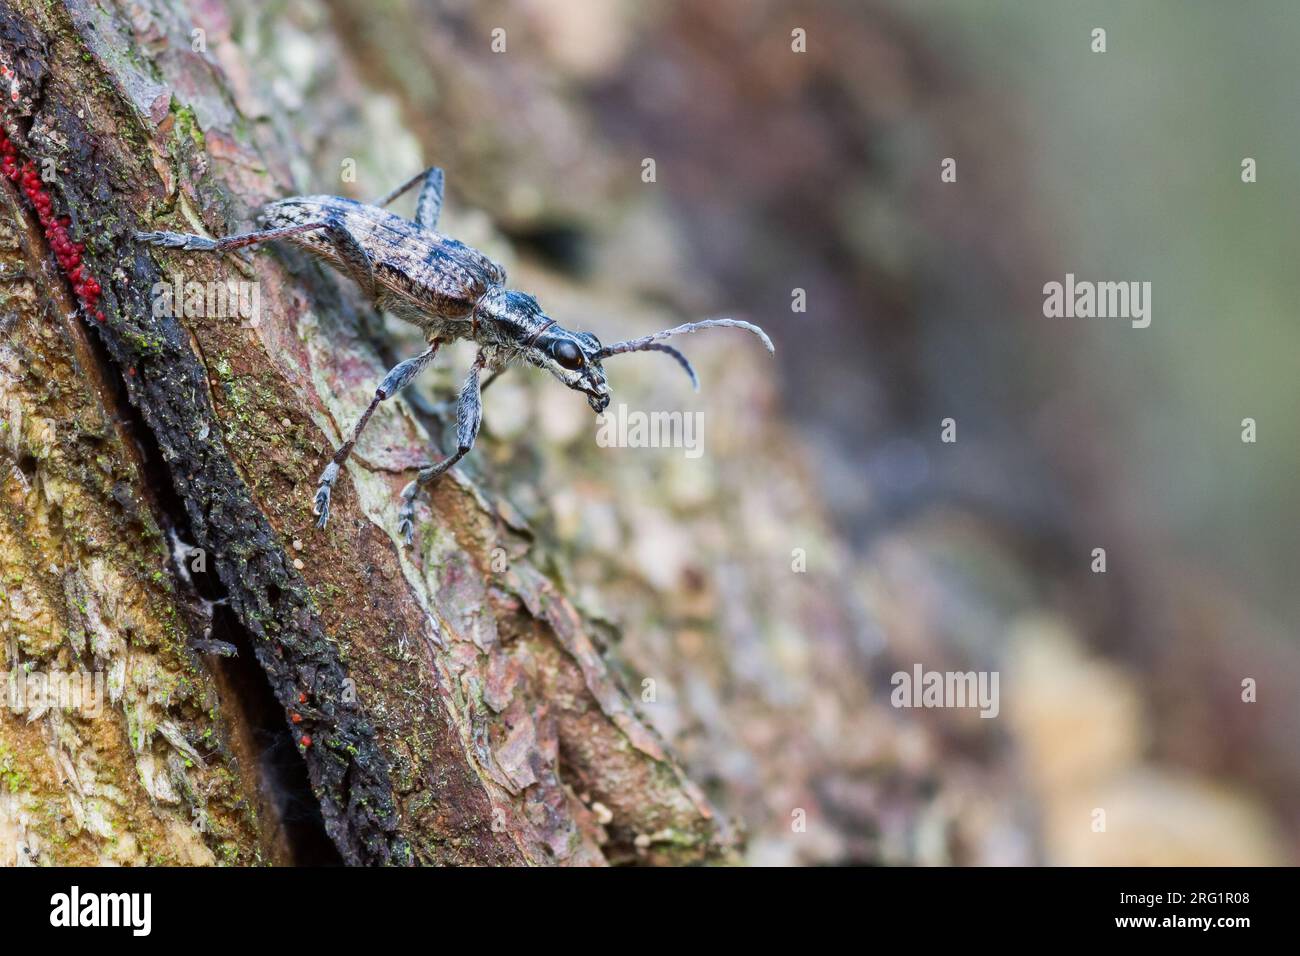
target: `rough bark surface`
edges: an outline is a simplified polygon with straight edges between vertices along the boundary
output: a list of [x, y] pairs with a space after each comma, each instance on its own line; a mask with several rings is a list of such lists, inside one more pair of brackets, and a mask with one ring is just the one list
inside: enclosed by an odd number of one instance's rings
[[[394, 538], [396, 492], [428, 454], [420, 423], [398, 402], [380, 414], [340, 491], [328, 532], [315, 531], [307, 503], [324, 458], [356, 416], [386, 366], [364, 339], [355, 293], [302, 258], [259, 256], [254, 266], [265, 322], [154, 315], [152, 290], [159, 281], [225, 279], [238, 262], [148, 254], [129, 239], [146, 222], [224, 235], [241, 214], [288, 190], [293, 154], [251, 128], [260, 111], [239, 62], [231, 74], [193, 45], [190, 14], [161, 4], [8, 3], [0, 7], [0, 58], [13, 85], [3, 122], [22, 162], [54, 164], [49, 190], [103, 287], [101, 323], [76, 308], [42, 244], [31, 204], [5, 186], [6, 336], [5, 622], [8, 669], [78, 665], [110, 673], [111, 709], [98, 720], [50, 712], [4, 717], [4, 761], [13, 786], [5, 852], [48, 860], [278, 858], [301, 851], [265, 838], [292, 826], [258, 819], [258, 807], [292, 821], [282, 793], [294, 770], [276, 771], [241, 706], [220, 700], [223, 687], [250, 713], [265, 710], [264, 681], [304, 762], [329, 837], [346, 863], [589, 863], [624, 858], [683, 862], [726, 858], [735, 844], [729, 825], [687, 777], [609, 670], [591, 626], [529, 555], [532, 535], [521, 517], [459, 473], [421, 509], [420, 548], [403, 552]], [[196, 658], [186, 604], [218, 601], [213, 634], [256, 660], [260, 675]], [[216, 10], [199, 4], [211, 48], [238, 59]], [[169, 537], [203, 551], [208, 575], [181, 574]], [[77, 799], [93, 808], [65, 817], [60, 804]]]

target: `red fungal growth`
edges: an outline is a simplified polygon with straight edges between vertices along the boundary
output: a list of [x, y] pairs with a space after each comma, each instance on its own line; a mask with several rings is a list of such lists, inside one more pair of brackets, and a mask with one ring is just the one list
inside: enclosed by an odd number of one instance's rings
[[299, 703], [303, 704], [307, 703], [308, 698], [306, 692], [300, 692], [299, 699]]
[[305, 748], [310, 748], [312, 744], [311, 736], [303, 735], [300, 740], [301, 745]]
[[296, 724], [301, 723], [303, 719], [301, 715], [295, 712], [291, 712], [290, 718], [292, 723]]
[[29, 160], [22, 159], [15, 145], [9, 138], [4, 126], [0, 124], [0, 174], [17, 184], [35, 209], [46, 239], [61, 270], [71, 283], [76, 297], [88, 313], [100, 321], [104, 321], [104, 313], [96, 309], [102, 288], [81, 262], [85, 244], [72, 241], [69, 233], [70, 219], [66, 217], [56, 217], [51, 209], [53, 201], [34, 164]]

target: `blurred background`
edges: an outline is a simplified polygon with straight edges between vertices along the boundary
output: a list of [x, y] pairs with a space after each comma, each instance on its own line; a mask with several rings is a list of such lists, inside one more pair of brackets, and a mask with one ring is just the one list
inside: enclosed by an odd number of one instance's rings
[[[230, 117], [196, 106], [213, 170], [229, 178], [242, 167], [213, 131], [239, 124], [272, 160], [257, 189], [379, 195], [432, 160], [449, 170], [444, 230], [489, 252], [562, 323], [611, 339], [714, 313], [760, 322], [778, 343], [775, 361], [723, 332], [682, 342], [702, 371], [699, 397], [656, 356], [610, 360], [615, 397], [633, 408], [704, 410], [706, 455], [596, 448], [587, 407], [538, 375], [511, 374], [485, 397], [485, 439], [469, 471], [537, 528], [534, 556], [575, 594], [635, 697], [651, 676], [658, 696], [640, 704], [708, 793], [740, 826], [750, 863], [1089, 864], [1294, 863], [1300, 860], [1300, 649], [1297, 645], [1295, 354], [1293, 242], [1300, 118], [1293, 106], [1300, 17], [1289, 2], [901, 2], [471, 2], [241, 0], [188, 5], [237, 96]], [[1002, 706], [993, 721], [969, 711], [891, 708], [891, 674], [925, 669], [998, 671]], [[1043, 317], [1043, 283], [1079, 279], [1151, 282], [1152, 323]], [[395, 356], [418, 347], [408, 331], [377, 319], [372, 338]], [[460, 380], [464, 353], [433, 375], [429, 400]], [[1242, 183], [1242, 158], [1257, 160], [1258, 182]], [[357, 161], [356, 181], [338, 181], [343, 159]], [[957, 182], [940, 181], [943, 159], [956, 159]], [[1258, 441], [1241, 441], [1246, 417], [1257, 421]], [[956, 443], [939, 440], [946, 418], [956, 421]], [[1106, 30], [1106, 52], [1091, 51], [1096, 27]]]

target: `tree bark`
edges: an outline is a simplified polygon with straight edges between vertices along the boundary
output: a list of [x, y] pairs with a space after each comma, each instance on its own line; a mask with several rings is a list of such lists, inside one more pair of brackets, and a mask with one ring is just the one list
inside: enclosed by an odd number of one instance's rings
[[[338, 859], [354, 864], [683, 862], [727, 859], [737, 844], [731, 825], [687, 775], [612, 673], [592, 623], [552, 579], [528, 522], [461, 468], [421, 505], [418, 548], [404, 551], [395, 539], [397, 491], [427, 456], [429, 416], [393, 401], [377, 417], [339, 487], [329, 530], [316, 531], [309, 506], [316, 477], [387, 367], [371, 341], [374, 318], [353, 289], [302, 257], [282, 251], [249, 262], [150, 252], [131, 240], [138, 227], [226, 234], [265, 201], [291, 192], [301, 155], [262, 124], [250, 57], [226, 35], [226, 12], [207, 5], [53, 3], [7, 0], [0, 7], [0, 59], [6, 80], [3, 121], [18, 174], [2, 185], [4, 473], [0, 544], [6, 595], [0, 609], [11, 688], [21, 674], [106, 674], [103, 713], [63, 705], [3, 714], [0, 747], [5, 776], [0, 852], [8, 862], [279, 862]], [[260, 321], [156, 310], [158, 283], [225, 280], [237, 273], [259, 285]], [[40, 217], [41, 192], [83, 248], [78, 273], [61, 262]], [[334, 110], [366, 106], [342, 63]], [[94, 309], [77, 300], [87, 273], [103, 287]], [[328, 841], [313, 838], [314, 803]], [[23, 170], [47, 173], [37, 188]], [[229, 644], [238, 656], [205, 654]]]

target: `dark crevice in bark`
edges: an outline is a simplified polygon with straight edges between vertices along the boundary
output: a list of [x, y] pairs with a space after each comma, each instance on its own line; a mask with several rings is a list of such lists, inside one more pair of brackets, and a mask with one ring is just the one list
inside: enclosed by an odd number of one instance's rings
[[[255, 748], [244, 747], [243, 759], [257, 766], [244, 768], [262, 796], [259, 815], [265, 833], [275, 836], [263, 850], [276, 862], [303, 864], [340, 864], [343, 860], [326, 831], [320, 808], [312, 791], [305, 762], [298, 753], [280, 707], [264, 673], [256, 666], [251, 633], [225, 607], [229, 594], [215, 575], [198, 572], [188, 553], [179, 553], [172, 547], [172, 563], [178, 597], [198, 604], [199, 612], [190, 614], [192, 638], [201, 633], [201, 619], [206, 617], [210, 625], [203, 638], [235, 647], [238, 653], [233, 659], [206, 655], [210, 670], [216, 670], [225, 713], [242, 727], [233, 729], [255, 742]], [[45, 292], [54, 296], [81, 374], [94, 391], [136, 466], [138, 480], [136, 489], [158, 526], [172, 542], [193, 542], [194, 536], [183, 501], [178, 496], [156, 440], [140, 412], [131, 404], [126, 380], [99, 335], [91, 331], [68, 291], [55, 281], [50, 251], [32, 222], [30, 211], [14, 192], [10, 200], [26, 221], [21, 239], [25, 253], [35, 269], [45, 275]], [[31, 478], [36, 472], [36, 458], [26, 454], [18, 460], [18, 468]]]
[[[284, 715], [264, 672], [257, 666], [252, 634], [226, 606], [229, 594], [216, 575], [196, 571], [194, 553], [172, 550], [173, 574], [181, 599], [193, 599], [199, 606], [197, 617], [210, 622], [203, 639], [233, 646], [237, 653], [232, 657], [203, 654], [205, 664], [214, 674], [222, 699], [222, 710], [253, 747], [235, 747], [243, 761], [257, 765], [243, 767], [260, 793], [259, 819], [264, 833], [275, 838], [265, 848], [272, 861], [295, 864], [342, 864], [342, 857], [327, 833], [320, 807], [313, 793], [305, 761], [296, 748], [293, 735], [285, 726]], [[101, 381], [107, 385], [105, 403], [122, 433], [133, 443], [141, 479], [140, 485], [156, 521], [172, 541], [187, 549], [195, 537], [183, 502], [176, 493], [156, 440], [141, 415], [128, 400], [125, 380], [97, 336], [85, 334], [81, 334], [88, 345]]]
[[[146, 293], [160, 278], [157, 270], [143, 253], [124, 258], [117, 250], [132, 248], [129, 225], [137, 217], [116, 198], [109, 170], [124, 178], [135, 175], [112, 149], [98, 142], [77, 112], [86, 109], [84, 98], [70, 99], [50, 77], [51, 46], [12, 10], [0, 7], [0, 35], [5, 59], [27, 96], [16, 97], [2, 117], [18, 149], [34, 163], [47, 151], [31, 140], [37, 130], [58, 130], [61, 169], [55, 205], [77, 210], [79, 222], [99, 224], [102, 242], [86, 250], [85, 260], [95, 275], [104, 276], [103, 320], [86, 339], [96, 342], [94, 362], [124, 395], [118, 421], [132, 422], [136, 448], [147, 445], [157, 494], [170, 496], [171, 525], [192, 531], [191, 542], [206, 551], [227, 598], [228, 616], [243, 629], [230, 640], [261, 665], [264, 681], [279, 710], [280, 727], [292, 733], [306, 764], [328, 833], [348, 863], [402, 863], [410, 860], [408, 843], [397, 833], [397, 816], [387, 768], [370, 721], [347, 691], [347, 672], [323, 630], [301, 579], [294, 573], [274, 530], [256, 507], [223, 445], [221, 424], [206, 397], [206, 373], [189, 347], [189, 335], [176, 318], [154, 317]], [[252, 692], [249, 713], [267, 718], [262, 695]], [[291, 795], [302, 790], [284, 773], [282, 793]], [[319, 841], [305, 840], [303, 854], [320, 856]], [[301, 725], [289, 723], [292, 713], [300, 713]]]
[[192, 599], [199, 607], [196, 617], [209, 623], [206, 632], [192, 626], [192, 636], [201, 633], [206, 640], [235, 647], [234, 657], [201, 654], [217, 682], [224, 712], [251, 747], [235, 747], [237, 758], [250, 765], [243, 768], [260, 795], [259, 822], [268, 839], [267, 855], [275, 862], [290, 864], [342, 864], [342, 857], [326, 831], [320, 808], [311, 787], [306, 764], [297, 749], [266, 675], [257, 665], [252, 634], [226, 606], [230, 595], [217, 576], [197, 570], [196, 555], [187, 549], [195, 538], [184, 503], [177, 494], [155, 438], [137, 409], [128, 401], [126, 382], [98, 336], [86, 334], [83, 326], [82, 336], [87, 342], [101, 380], [108, 386], [105, 402], [123, 434], [133, 442], [141, 486], [157, 523], [174, 544], [172, 552], [173, 575], [181, 600]]
[[306, 764], [296, 746], [292, 735], [285, 730], [283, 712], [263, 670], [257, 665], [250, 635], [227, 609], [219, 606], [213, 611], [212, 638], [230, 642], [238, 650], [234, 657], [211, 657], [209, 667], [219, 672], [220, 684], [237, 689], [239, 710], [257, 763], [257, 782], [260, 790], [262, 815], [271, 812], [273, 820], [262, 820], [264, 832], [272, 831], [275, 845], [284, 847], [289, 858], [280, 862], [295, 865], [342, 865], [344, 860], [328, 834], [320, 807], [312, 791]]

